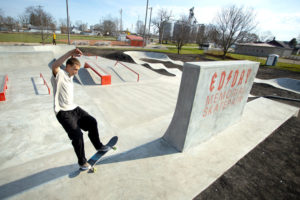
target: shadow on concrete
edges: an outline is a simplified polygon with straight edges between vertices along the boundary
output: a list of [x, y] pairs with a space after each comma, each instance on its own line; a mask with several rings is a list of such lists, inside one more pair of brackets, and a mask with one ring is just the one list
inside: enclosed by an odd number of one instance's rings
[[[69, 165], [50, 169], [37, 173], [21, 179], [0, 186], [0, 199], [4, 199], [25, 191], [53, 180], [61, 177], [69, 173], [71, 168], [76, 168], [78, 164], [71, 164], [73, 165]], [[10, 169], [12, 174], [14, 169]]]
[[37, 88], [33, 77], [31, 77], [31, 79], [35, 92], [36, 96], [37, 95], [39, 94]]
[[36, 83], [36, 79], [40, 79], [40, 77], [31, 77], [31, 79], [36, 96], [37, 95], [49, 95], [49, 93], [47, 92], [41, 93], [40, 90], [41, 90], [39, 86], [38, 88], [37, 85], [43, 86], [46, 87], [46, 85], [42, 84], [38, 84]]
[[83, 68], [80, 68], [77, 75], [74, 76], [74, 82], [78, 83], [82, 85], [100, 85], [95, 82], [90, 74], [87, 69]]
[[[129, 161], [131, 161], [148, 158], [161, 156], [173, 154], [178, 152], [176, 149], [171, 146], [161, 138], [160, 138], [153, 141], [140, 146], [130, 150], [117, 154], [105, 157], [105, 158], [99, 160], [96, 165], [100, 165], [114, 163]], [[69, 174], [69, 178], [75, 178], [83, 171], [77, 170], [75, 171], [74, 171]], [[118, 144], [116, 146], [118, 149]], [[85, 172], [88, 173], [90, 172]]]
[[49, 69], [52, 70], [52, 65], [56, 60], [57, 59], [52, 59], [48, 64]]
[[110, 67], [111, 70], [119, 77], [121, 81], [125, 82], [125, 80], [119, 75], [120, 74], [116, 72], [114, 68], [113, 70], [113, 67]]
[[[148, 158], [155, 157], [163, 156], [172, 154], [179, 153], [176, 149], [171, 146], [165, 141], [161, 138], [160, 138], [153, 141], [143, 145], [130, 150], [122, 153], [110, 156], [105, 159], [102, 160], [95, 165], [98, 165], [114, 163], [129, 161], [131, 161]], [[118, 146], [117, 144], [116, 147]]]
[[173, 77], [177, 75], [171, 73], [164, 69], [156, 69], [152, 68], [149, 64], [145, 63], [147, 64], [142, 64], [142, 66], [146, 67], [146, 68], [151, 70], [157, 73], [162, 75], [169, 76]]
[[[70, 178], [74, 178], [78, 176], [81, 172], [78, 168], [78, 164], [71, 164], [73, 165], [68, 165], [45, 170], [37, 173], [9, 183], [0, 186], [0, 199], [7, 198], [18, 194], [25, 191], [41, 185], [64, 176], [66, 175]], [[128, 161], [132, 161], [142, 159], [167, 155], [177, 153], [179, 152], [169, 145], [161, 138], [160, 138], [128, 151], [107, 157], [102, 160], [95, 165], [115, 163]]]
[[277, 78], [279, 79], [275, 79], [275, 82], [282, 87], [298, 92], [300, 92], [300, 81], [295, 79], [287, 78]]

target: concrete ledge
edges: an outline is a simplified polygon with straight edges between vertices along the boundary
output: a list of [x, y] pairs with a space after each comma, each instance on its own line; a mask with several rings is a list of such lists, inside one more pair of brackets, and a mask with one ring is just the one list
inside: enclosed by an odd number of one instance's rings
[[81, 174], [77, 176], [71, 176], [72, 172], [76, 166], [66, 162], [65, 158], [73, 152], [68, 152], [49, 156], [38, 161], [23, 164], [21, 168], [14, 168], [14, 174], [9, 173], [5, 170], [0, 171], [1, 182], [0, 191], [0, 198], [14, 197], [14, 199], [78, 199], [83, 196], [88, 199], [191, 199], [206, 188], [267, 137], [289, 118], [298, 114], [299, 108], [294, 107], [263, 98], [259, 98], [246, 104], [244, 112], [240, 121], [209, 140], [194, 148], [189, 149], [183, 153], [178, 153], [171, 147], [159, 139], [124, 153], [116, 154], [97, 164], [98, 172], [95, 174]]
[[210, 62], [189, 62], [185, 63], [181, 81], [179, 94], [173, 118], [163, 138], [167, 142], [181, 152], [195, 146], [199, 145], [221, 131], [237, 122], [242, 115], [244, 107], [246, 103], [255, 77], [260, 63], [248, 61], [212, 61]]

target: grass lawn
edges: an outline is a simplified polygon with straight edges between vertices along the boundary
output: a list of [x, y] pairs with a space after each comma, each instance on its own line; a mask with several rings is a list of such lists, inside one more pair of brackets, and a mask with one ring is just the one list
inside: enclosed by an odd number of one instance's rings
[[[33, 43], [41, 43], [42, 41], [40, 33], [0, 33], [0, 42], [12, 42]], [[205, 54], [204, 50], [199, 50], [197, 44], [187, 44], [181, 48], [180, 54], [204, 54], [208, 58], [214, 60], [223, 60], [220, 56], [223, 52], [213, 51]], [[250, 56], [231, 53], [227, 53], [228, 58], [224, 60], [230, 60], [234, 59], [239, 60], [248, 60], [258, 62], [260, 62], [260, 65], [265, 65], [265, 60], [254, 56]], [[177, 49], [175, 44], [165, 44], [163, 45], [168, 48], [166, 50], [162, 49], [147, 49], [135, 48], [137, 49], [130, 48], [118, 49], [121, 50], [137, 50], [144, 51], [144, 50], [156, 52], [167, 53], [172, 53], [177, 54]], [[74, 35], [70, 35], [70, 40], [107, 40], [114, 41], [117, 39], [114, 37], [104, 37], [96, 36]], [[296, 64], [277, 62], [276, 66], [271, 66], [275, 68], [290, 70], [291, 71], [300, 72], [300, 65]], [[57, 43], [67, 43], [68, 38], [68, 34], [57, 34]], [[48, 36], [44, 43], [52, 43], [52, 34], [48, 34]]]
[[[236, 54], [232, 53], [228, 53], [227, 56], [228, 58], [224, 60], [230, 60], [234, 59], [241, 60], [248, 60], [261, 63], [259, 64], [261, 65], [265, 65], [266, 61], [266, 60], [258, 58], [259, 57], [244, 55]], [[285, 63], [281, 62], [277, 62], [276, 65], [277, 66], [270, 66], [270, 67], [279, 69], [283, 69], [291, 71], [300, 72], [300, 66], [299, 64]], [[223, 59], [218, 56], [222, 55], [222, 52], [218, 52], [214, 51], [215, 52], [210, 52], [210, 54], [205, 56], [207, 57], [207, 58], [215, 60], [221, 60]]]
[[[42, 42], [41, 35], [40, 33], [0, 33], [0, 42], [13, 42], [32, 43], [40, 43]], [[89, 36], [82, 35], [70, 35], [70, 40], [116, 40], [116, 38], [112, 37]], [[57, 43], [67, 43], [68, 37], [68, 35], [66, 34], [56, 34], [57, 36], [56, 41], [57, 39]], [[47, 36], [48, 36], [46, 40], [45, 39], [45, 43], [52, 43], [52, 34], [48, 34]], [[64, 41], [59, 41], [61, 40], [66, 40]]]
[[[185, 46], [181, 48], [180, 54], [203, 54], [204, 52], [204, 50], [194, 49], [196, 48], [190, 48]], [[177, 48], [175, 47], [169, 46], [171, 47], [167, 47], [167, 50], [159, 49], [148, 49], [146, 50], [150, 51], [165, 53], [172, 53], [177, 54]]]

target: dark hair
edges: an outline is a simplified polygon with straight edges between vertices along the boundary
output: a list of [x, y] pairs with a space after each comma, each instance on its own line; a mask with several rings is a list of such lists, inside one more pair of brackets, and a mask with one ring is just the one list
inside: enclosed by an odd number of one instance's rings
[[75, 65], [79, 65], [80, 67], [80, 61], [76, 58], [71, 58], [67, 60], [66, 65], [74, 66]]

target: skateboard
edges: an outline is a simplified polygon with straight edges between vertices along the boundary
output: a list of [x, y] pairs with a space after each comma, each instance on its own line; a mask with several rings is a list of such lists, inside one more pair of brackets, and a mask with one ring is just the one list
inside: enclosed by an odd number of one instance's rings
[[97, 172], [96, 171], [95, 164], [96, 166], [96, 164], [101, 158], [103, 156], [109, 151], [112, 150], [110, 149], [116, 150], [116, 147], [115, 146], [118, 140], [118, 136], [113, 136], [115, 137], [112, 137], [106, 145], [107, 146], [111, 148], [107, 151], [99, 151], [94, 154], [87, 162], [91, 165], [91, 167], [88, 171], [88, 172], [93, 173]]

